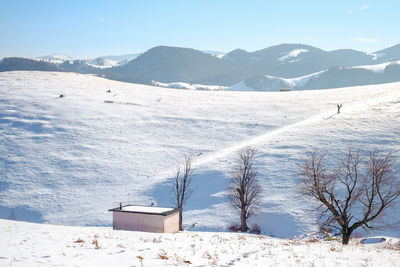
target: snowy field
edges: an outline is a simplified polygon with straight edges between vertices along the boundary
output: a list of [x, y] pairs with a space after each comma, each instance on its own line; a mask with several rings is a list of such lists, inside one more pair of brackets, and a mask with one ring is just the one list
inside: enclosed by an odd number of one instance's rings
[[398, 266], [400, 259], [400, 239], [386, 238], [382, 243], [380, 237], [370, 238], [364, 243], [362, 239], [353, 239], [348, 246], [342, 246], [338, 240], [328, 241], [312, 239], [294, 239], [288, 240], [249, 234], [201, 232], [183, 232], [175, 234], [161, 234], [138, 232], [116, 231], [103, 227], [76, 227], [26, 223], [6, 220], [0, 220], [0, 235], [8, 238], [0, 240], [0, 266], [7, 266], [180, 266], [386, 266]]
[[[196, 189], [184, 209], [184, 227], [189, 230], [226, 231], [231, 224], [239, 222], [239, 218], [229, 207], [225, 194], [229, 181], [229, 173], [238, 149], [251, 144], [258, 149], [257, 166], [263, 184], [263, 208], [250, 224], [259, 223], [264, 234], [279, 237], [299, 236], [316, 230], [315, 217], [309, 212], [311, 201], [300, 196], [296, 190], [298, 175], [297, 165], [306, 152], [317, 146], [330, 152], [332, 157], [339, 155], [348, 145], [359, 146], [366, 150], [379, 149], [392, 150], [395, 157], [400, 158], [400, 83], [325, 90], [278, 92], [187, 91], [117, 82], [88, 75], [69, 73], [35, 72], [2, 72], [0, 78], [0, 218], [8, 218], [13, 212], [18, 220], [80, 226], [111, 226], [112, 216], [107, 210], [118, 206], [120, 202], [147, 205], [154, 201], [161, 206], [170, 206], [170, 184], [176, 165], [181, 161], [183, 153], [192, 153], [195, 157], [194, 185]], [[35, 225], [31, 228], [39, 228], [37, 234], [54, 236], [45, 242], [52, 242], [65, 231], [71, 231], [70, 239], [63, 239], [66, 255], [73, 256], [67, 245], [73, 246], [72, 239], [81, 237], [87, 239], [83, 246], [91, 247], [88, 237], [98, 231], [106, 251], [117, 257], [120, 250], [130, 251], [135, 242], [126, 241], [125, 248], [117, 248], [118, 238], [145, 238], [147, 234], [114, 233], [107, 228], [63, 228]], [[250, 259], [267, 254], [275, 248], [266, 246], [262, 253], [250, 253], [261, 243], [289, 242], [272, 239], [260, 240], [256, 237], [248, 237], [252, 245], [248, 247]], [[190, 245], [197, 234], [191, 232], [175, 235], [180, 241], [175, 246], [182, 246], [191, 251]], [[20, 225], [2, 221], [1, 231], [14, 231], [18, 236]], [[362, 257], [374, 260], [367, 249], [352, 246], [348, 249], [359, 249]], [[148, 256], [146, 249], [147, 243], [143, 242], [134, 254]], [[400, 238], [400, 231], [391, 229], [378, 233]], [[87, 255], [98, 251], [77, 248], [75, 254]], [[217, 234], [224, 238], [238, 239], [240, 235], [228, 234]], [[391, 212], [392, 220], [400, 220], [400, 211]], [[341, 115], [336, 113], [336, 104], [343, 104]], [[287, 246], [294, 253], [303, 246]], [[103, 237], [110, 234], [114, 236], [107, 244]], [[212, 242], [214, 234], [210, 233], [203, 237]], [[43, 248], [42, 262], [48, 262]], [[24, 242], [22, 237], [15, 237], [15, 242]], [[320, 247], [329, 251], [331, 243]], [[59, 258], [62, 263], [62, 252], [60, 247]], [[162, 239], [173, 238], [163, 234]], [[1, 243], [14, 241], [13, 237]]]

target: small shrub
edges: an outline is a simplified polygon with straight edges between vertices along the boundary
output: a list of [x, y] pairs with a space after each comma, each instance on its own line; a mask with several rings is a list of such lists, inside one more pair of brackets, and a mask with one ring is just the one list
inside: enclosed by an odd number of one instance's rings
[[238, 232], [240, 230], [240, 226], [235, 224], [236, 225], [231, 225], [228, 229], [230, 230], [228, 231], [234, 232]]
[[257, 235], [261, 234], [261, 229], [259, 225], [258, 224], [254, 224], [254, 226], [253, 224], [250, 230], [250, 233], [255, 234], [259, 234]]
[[319, 231], [323, 236], [324, 237], [331, 237], [332, 235], [332, 230], [331, 228], [321, 227], [319, 230]]
[[76, 243], [84, 243], [85, 241], [83, 239], [79, 238], [73, 242]]

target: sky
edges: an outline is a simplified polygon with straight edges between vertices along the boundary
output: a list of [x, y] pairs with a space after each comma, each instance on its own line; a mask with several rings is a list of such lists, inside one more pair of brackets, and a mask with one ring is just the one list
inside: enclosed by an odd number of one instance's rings
[[266, 0], [262, 1], [252, 0], [243, 1], [229, 0], [189, 0], [185, 1], [173, 0], [125, 0], [106, 1], [102, 0], [56, 0], [0, 0], [0, 58], [14, 56], [35, 57], [57, 53], [67, 54], [75, 58], [90, 58], [107, 55], [118, 55], [143, 52], [155, 46], [164, 45], [225, 52], [238, 48], [252, 51], [283, 43], [301, 43], [315, 46], [327, 50], [349, 48], [367, 52], [373, 52], [400, 43], [400, 15], [400, 1], [396, 0], [365, 1], [353, 0], [318, 1], [314, 0]]

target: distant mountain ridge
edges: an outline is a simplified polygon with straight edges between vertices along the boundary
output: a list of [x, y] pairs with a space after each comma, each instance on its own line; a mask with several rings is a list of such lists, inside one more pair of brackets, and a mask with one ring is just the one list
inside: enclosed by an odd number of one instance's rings
[[283, 89], [300, 90], [323, 89], [344, 87], [377, 84], [386, 83], [399, 81], [400, 69], [400, 61], [396, 61], [386, 64], [369, 65], [349, 67], [348, 68], [338, 67], [332, 67], [326, 70], [294, 78], [284, 78], [275, 76], [265, 75], [257, 76], [246, 79], [228, 89], [228, 90], [241, 91], [279, 91]]
[[[64, 71], [82, 73], [89, 73], [115, 80], [147, 84], [153, 84], [157, 82], [161, 84], [177, 83], [229, 87], [242, 82], [251, 88], [264, 91], [278, 90], [288, 86], [293, 89], [302, 89], [327, 88], [370, 84], [400, 80], [397, 66], [391, 66], [382, 73], [377, 73], [366, 67], [362, 69], [351, 69], [357, 66], [368, 66], [400, 60], [400, 44], [370, 54], [350, 49], [343, 49], [327, 51], [308, 45], [300, 44], [282, 44], [251, 52], [237, 49], [225, 54], [215, 51], [201, 51], [189, 48], [161, 46], [155, 47], [141, 54], [132, 54], [117, 56], [106, 56], [90, 59], [76, 60], [67, 55], [56, 54], [35, 59], [13, 58], [5, 58], [0, 63], [0, 71], [24, 70], [55, 71]], [[289, 80], [321, 72], [325, 72], [317, 77], [308, 79], [306, 84], [291, 86], [287, 84]]]

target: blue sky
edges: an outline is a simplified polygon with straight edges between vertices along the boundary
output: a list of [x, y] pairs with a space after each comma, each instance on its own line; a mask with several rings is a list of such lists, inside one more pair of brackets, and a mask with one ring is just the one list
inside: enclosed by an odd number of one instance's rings
[[157, 45], [188, 47], [203, 50], [215, 50], [225, 52], [240, 48], [251, 51], [282, 43], [301, 43], [313, 45], [327, 50], [350, 48], [370, 52], [378, 50], [400, 43], [400, 15], [400, 0], [365, 1], [351, 0], [322, 1], [278, 0], [263, 1], [207, 0], [176, 1], [172, 0], [121, 1], [83, 0], [79, 1], [13, 0], [0, 0], [0, 32], [1, 36], [0, 49], [0, 57], [17, 56], [33, 57], [55, 53], [65, 53], [76, 58], [86, 58], [104, 55], [114, 55], [143, 52]]

